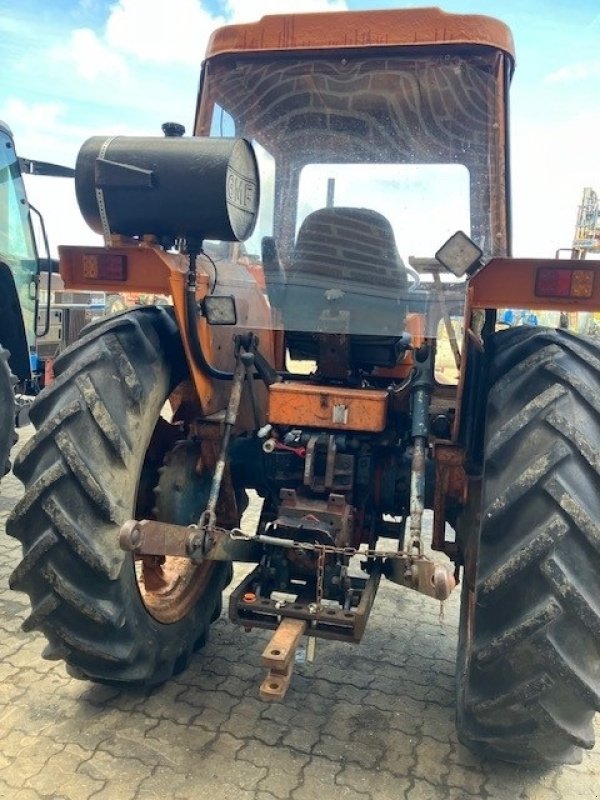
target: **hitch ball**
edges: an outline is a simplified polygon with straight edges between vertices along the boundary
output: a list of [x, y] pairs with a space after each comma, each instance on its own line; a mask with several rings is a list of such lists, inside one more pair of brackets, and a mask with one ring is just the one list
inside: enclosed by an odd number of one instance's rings
[[259, 180], [257, 163], [251, 144], [243, 139], [171, 136], [159, 137], [98, 136], [88, 139], [80, 149], [75, 167], [75, 185], [78, 204], [84, 218], [92, 230], [109, 238], [113, 234], [131, 237], [154, 235], [160, 240], [191, 239], [218, 239], [226, 241], [242, 241], [252, 234], [257, 218], [259, 202]]

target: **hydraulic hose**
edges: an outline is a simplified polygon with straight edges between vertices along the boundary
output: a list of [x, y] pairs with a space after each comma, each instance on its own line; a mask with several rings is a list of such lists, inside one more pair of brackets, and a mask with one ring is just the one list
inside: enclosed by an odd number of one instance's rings
[[198, 333], [197, 326], [196, 281], [196, 269], [195, 265], [197, 253], [190, 250], [189, 259], [189, 267], [186, 291], [185, 314], [185, 323], [190, 349], [195, 362], [209, 377], [218, 380], [231, 381], [235, 373], [218, 369], [208, 362], [205, 356]]

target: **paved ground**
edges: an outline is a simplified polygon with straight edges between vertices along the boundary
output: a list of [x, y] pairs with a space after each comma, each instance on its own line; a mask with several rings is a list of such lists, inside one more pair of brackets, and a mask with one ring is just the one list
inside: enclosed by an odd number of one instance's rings
[[600, 744], [579, 765], [541, 775], [477, 759], [457, 743], [453, 723], [454, 657], [456, 644], [457, 596], [447, 603], [442, 623], [436, 602], [383, 583], [363, 642], [359, 647], [319, 642], [316, 665], [299, 665], [285, 704], [264, 704], [256, 697], [263, 673], [258, 660], [267, 635], [256, 632], [246, 634], [221, 618], [213, 628], [212, 640], [182, 676], [150, 694], [101, 687], [69, 679], [60, 663], [42, 661], [43, 636], [21, 633], [20, 624], [28, 612], [26, 597], [7, 590], [8, 575], [20, 556], [17, 545], [2, 533], [7, 514], [21, 493], [16, 481], [10, 477], [1, 484], [0, 523], [0, 798], [19, 800], [151, 800], [158, 798], [206, 798], [210, 800], [449, 800], [561, 800], [598, 800], [600, 796]]

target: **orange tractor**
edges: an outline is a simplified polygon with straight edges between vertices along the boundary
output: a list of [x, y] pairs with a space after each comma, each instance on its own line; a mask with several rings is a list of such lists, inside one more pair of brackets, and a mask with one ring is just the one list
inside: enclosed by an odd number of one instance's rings
[[[108, 683], [156, 685], [184, 668], [219, 614], [234, 562], [255, 564], [229, 596], [229, 617], [241, 627], [273, 630], [262, 660], [269, 670], [261, 696], [280, 700], [289, 684], [295, 648], [302, 636], [360, 642], [381, 577], [443, 601], [460, 581], [462, 602], [457, 669], [457, 727], [464, 744], [502, 759], [527, 763], [576, 761], [593, 743], [593, 715], [600, 707], [599, 344], [566, 331], [526, 326], [497, 331], [498, 308], [600, 310], [600, 261], [512, 260], [509, 191], [508, 94], [514, 61], [512, 34], [498, 20], [423, 9], [275, 16], [214, 32], [203, 67], [193, 138], [171, 123], [164, 138], [94, 137], [82, 145], [75, 180], [82, 215], [105, 239], [105, 248], [62, 247], [60, 272], [68, 289], [169, 295], [173, 305], [130, 310], [88, 327], [55, 364], [56, 382], [39, 396], [29, 414], [38, 430], [21, 452], [14, 470], [27, 489], [9, 519], [8, 531], [23, 543], [23, 556], [10, 585], [30, 594], [32, 611], [23, 628], [41, 630], [49, 641], [43, 656], [64, 661], [73, 676]], [[248, 489], [264, 499], [255, 531], [241, 532]], [[435, 365], [438, 338], [455, 372]], [[448, 558], [436, 563], [428, 544]]]

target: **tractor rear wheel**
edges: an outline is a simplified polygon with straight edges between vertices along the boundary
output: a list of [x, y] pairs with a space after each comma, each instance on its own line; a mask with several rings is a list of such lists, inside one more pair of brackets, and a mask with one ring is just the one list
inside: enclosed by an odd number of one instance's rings
[[231, 569], [224, 563], [194, 566], [187, 559], [155, 560], [146, 572], [134, 558], [118, 549], [119, 525], [138, 514], [149, 517], [165, 454], [163, 442], [170, 439], [170, 447], [180, 433], [161, 418], [161, 410], [174, 387], [185, 377], [185, 361], [177, 327], [168, 310], [147, 306], [94, 325], [55, 362], [56, 381], [38, 396], [29, 413], [38, 431], [17, 457], [14, 471], [27, 489], [8, 520], [7, 531], [22, 542], [24, 557], [11, 576], [11, 587], [28, 592], [33, 610], [23, 625], [24, 630], [40, 629], [49, 640], [43, 657], [64, 660], [71, 675], [102, 682], [155, 686], [185, 667], [193, 651], [204, 643]]
[[466, 548], [457, 672], [457, 725], [461, 742], [487, 755], [518, 763], [578, 763], [583, 749], [594, 747], [593, 716], [600, 708], [600, 418], [600, 346], [596, 341], [549, 329], [516, 328], [496, 334], [492, 345], [479, 537]]
[[0, 346], [0, 479], [10, 470], [10, 462], [9, 458], [11, 449], [17, 438], [15, 431], [15, 404], [14, 385], [16, 380], [12, 374], [8, 363], [9, 353]]

